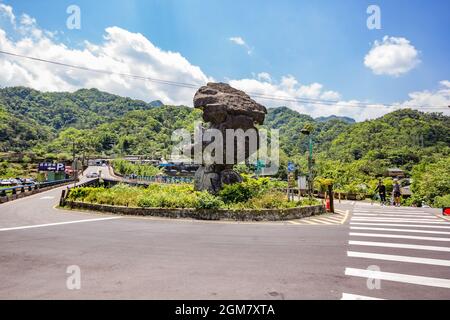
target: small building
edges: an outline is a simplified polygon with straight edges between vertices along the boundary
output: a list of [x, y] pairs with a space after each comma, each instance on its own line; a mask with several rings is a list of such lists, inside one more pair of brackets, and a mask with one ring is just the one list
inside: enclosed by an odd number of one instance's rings
[[409, 186], [404, 186], [406, 187], [401, 187], [400, 190], [401, 194], [404, 198], [408, 198], [412, 196], [411, 187]]
[[385, 174], [387, 177], [400, 178], [404, 178], [405, 176], [405, 172], [402, 170], [398, 168], [391, 168], [387, 170]]

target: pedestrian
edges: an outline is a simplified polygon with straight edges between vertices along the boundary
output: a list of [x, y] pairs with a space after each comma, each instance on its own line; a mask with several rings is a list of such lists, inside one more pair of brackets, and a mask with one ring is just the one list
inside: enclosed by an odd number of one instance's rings
[[379, 191], [378, 192], [380, 199], [381, 205], [384, 206], [386, 202], [386, 188], [382, 181], [383, 180], [379, 180], [379, 183], [376, 188], [375, 191], [375, 192]]
[[394, 205], [396, 206], [400, 206], [400, 200], [401, 195], [400, 186], [398, 182], [398, 180], [394, 180], [393, 193], [394, 201]]

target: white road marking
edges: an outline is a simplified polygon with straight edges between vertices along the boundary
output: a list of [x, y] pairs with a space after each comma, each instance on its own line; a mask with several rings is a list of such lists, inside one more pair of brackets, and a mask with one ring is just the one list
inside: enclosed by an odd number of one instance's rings
[[375, 223], [355, 222], [350, 222], [350, 225], [358, 225], [377, 226], [386, 226], [405, 227], [425, 228], [444, 229], [450, 229], [450, 226], [445, 226], [439, 225], [441, 226], [433, 225], [427, 225], [419, 224], [421, 225], [415, 224], [408, 224], [388, 223]]
[[41, 197], [40, 200], [48, 200], [56, 198], [53, 196], [43, 196], [45, 197]]
[[319, 219], [307, 219], [310, 221], [318, 224], [322, 224], [329, 225], [334, 224], [326, 221], [324, 221], [322, 220], [318, 218]]
[[352, 276], [390, 281], [406, 283], [420, 285], [445, 288], [450, 288], [450, 280], [448, 279], [436, 278], [419, 276], [403, 274], [369, 270], [363, 269], [349, 268], [345, 268], [345, 275]]
[[363, 221], [384, 222], [415, 222], [415, 223], [419, 222], [423, 222], [429, 224], [450, 224], [449, 222], [446, 222], [428, 219], [415, 219], [385, 218], [370, 218], [354, 217], [353, 216], [352, 221]]
[[362, 258], [382, 260], [401, 262], [415, 263], [422, 264], [441, 266], [450, 266], [450, 260], [435, 259], [416, 257], [406, 256], [394, 255], [382, 254], [372, 253], [358, 252], [348, 251], [347, 253], [348, 257]]
[[383, 300], [385, 299], [371, 297], [359, 295], [344, 293], [343, 292], [341, 300]]
[[369, 213], [354, 213], [354, 216], [369, 217], [390, 217], [407, 218], [420, 219], [418, 218], [434, 219], [438, 219], [436, 216], [432, 215], [426, 216], [420, 215], [416, 215], [396, 214], [387, 214]]
[[123, 217], [109, 217], [107, 218], [90, 219], [71, 221], [64, 222], [45, 224], [35, 225], [16, 227], [8, 228], [4, 228], [0, 229], [0, 232], [18, 230], [28, 229], [44, 227], [53, 226], [57, 226], [61, 225], [72, 224], [88, 222], [104, 221], [109, 220], [120, 219]]
[[368, 213], [377, 213], [396, 214], [410, 214], [419, 215], [430, 214], [432, 213], [421, 211], [397, 211], [379, 210], [361, 210], [357, 209], [359, 210], [355, 210], [355, 212]]
[[308, 224], [315, 224], [315, 223], [308, 220], [309, 219], [305, 219], [301, 222], [304, 222]]
[[407, 235], [386, 234], [370, 233], [366, 233], [350, 232], [350, 236], [372, 237], [388, 238], [405, 239], [423, 240], [428, 241], [450, 241], [450, 238], [436, 237], [413, 236]]
[[371, 246], [378, 247], [383, 247], [398, 248], [411, 249], [422, 250], [435, 251], [450, 252], [450, 247], [433, 246], [417, 245], [398, 243], [375, 242], [367, 241], [357, 241], [349, 240], [349, 245]]
[[337, 223], [341, 221], [341, 219], [337, 219], [329, 217], [325, 217], [321, 218], [321, 220], [330, 222], [335, 223]]
[[353, 230], [365, 230], [380, 231], [399, 232], [405, 232], [418, 233], [437, 234], [443, 234], [450, 235], [450, 232], [440, 231], [435, 231], [411, 229], [401, 229], [391, 228], [363, 227], [355, 227], [351, 226], [350, 229]]

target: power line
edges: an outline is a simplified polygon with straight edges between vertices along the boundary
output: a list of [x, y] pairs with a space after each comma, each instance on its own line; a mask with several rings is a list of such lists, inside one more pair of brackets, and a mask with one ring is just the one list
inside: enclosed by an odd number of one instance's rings
[[[153, 82], [159, 84], [195, 89], [199, 87], [199, 84], [187, 83], [159, 79], [137, 75], [123, 73], [100, 69], [97, 69], [69, 64], [45, 59], [23, 55], [0, 50], [0, 54], [8, 55], [13, 57], [26, 59], [75, 69], [110, 75], [115, 75]], [[389, 107], [396, 108], [401, 107], [398, 105], [361, 102], [354, 102], [348, 103], [340, 101], [308, 98], [297, 98], [269, 95], [258, 93], [248, 92], [249, 95], [253, 97], [262, 99], [289, 102], [303, 103], [307, 104], [349, 107], [357, 107], [361, 108], [372, 107]], [[411, 107], [425, 109], [446, 109], [449, 107], [423, 106], [408, 105]]]

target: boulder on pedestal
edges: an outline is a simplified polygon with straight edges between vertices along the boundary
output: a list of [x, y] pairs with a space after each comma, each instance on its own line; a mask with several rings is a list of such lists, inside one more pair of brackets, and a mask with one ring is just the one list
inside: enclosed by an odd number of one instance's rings
[[[207, 85], [200, 88], [194, 96], [194, 107], [203, 110], [203, 120], [209, 123], [209, 128], [220, 130], [223, 138], [223, 159], [222, 163], [203, 165], [197, 171], [195, 177], [195, 190], [207, 190], [212, 193], [217, 193], [226, 184], [230, 184], [241, 182], [242, 178], [237, 172], [233, 171], [233, 166], [237, 163], [226, 163], [226, 129], [241, 129], [245, 131], [253, 128], [257, 134], [256, 125], [263, 124], [267, 110], [264, 106], [251, 99], [245, 92], [233, 88], [227, 84], [221, 83], [208, 83]], [[247, 160], [251, 152], [246, 147], [244, 156]], [[235, 159], [237, 154], [237, 146], [234, 151]], [[208, 144], [202, 143], [203, 150]]]

